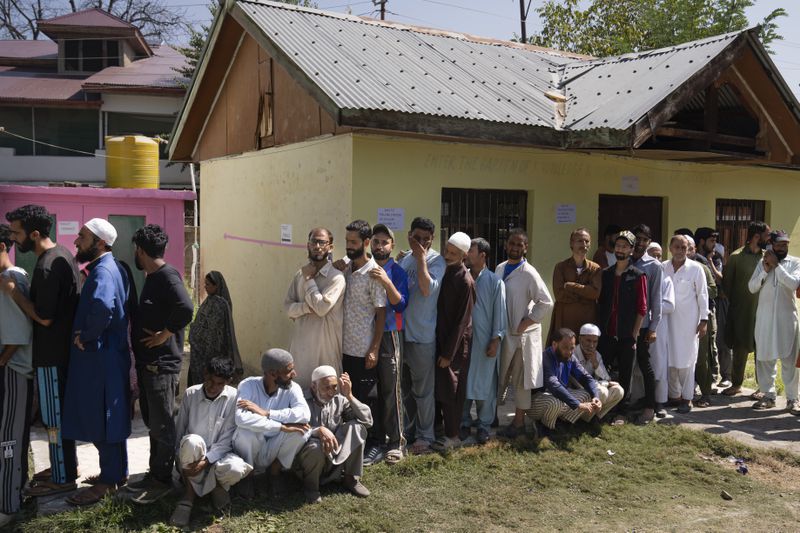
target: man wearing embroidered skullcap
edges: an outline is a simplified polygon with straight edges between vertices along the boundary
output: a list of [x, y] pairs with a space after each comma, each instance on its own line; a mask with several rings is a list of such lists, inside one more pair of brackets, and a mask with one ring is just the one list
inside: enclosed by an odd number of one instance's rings
[[363, 457], [368, 428], [372, 426], [373, 420], [370, 408], [354, 396], [349, 375], [345, 372], [338, 379], [334, 367], [325, 365], [317, 368], [312, 373], [310, 394], [308, 398], [311, 428], [308, 440], [297, 455], [295, 466], [301, 473], [305, 498], [308, 503], [318, 503], [321, 499], [319, 487], [327, 482], [342, 480], [345, 487], [353, 494], [359, 497], [367, 497], [371, 493], [360, 481], [363, 470]]
[[449, 239], [446, 245], [444, 256], [447, 265], [437, 303], [436, 340], [435, 395], [437, 409], [442, 415], [445, 436], [432, 445], [433, 449], [444, 450], [462, 445], [459, 433], [461, 418], [466, 398], [466, 391], [472, 333], [472, 312], [475, 300], [474, 280], [463, 262], [471, 246], [471, 238], [463, 232], [456, 232]]
[[281, 498], [286, 491], [282, 470], [291, 468], [296, 454], [305, 442], [305, 433], [309, 428], [310, 411], [299, 385], [293, 381], [295, 374], [293, 356], [285, 350], [274, 348], [263, 353], [261, 361], [263, 376], [248, 377], [239, 384], [235, 419], [237, 427], [233, 437], [233, 452], [254, 468], [253, 472], [242, 480], [238, 486], [240, 495], [249, 500], [254, 496], [253, 476], [268, 469], [272, 498]]

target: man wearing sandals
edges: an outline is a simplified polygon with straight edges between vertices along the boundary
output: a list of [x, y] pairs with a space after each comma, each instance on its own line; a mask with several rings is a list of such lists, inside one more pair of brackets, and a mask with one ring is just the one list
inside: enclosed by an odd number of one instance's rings
[[469, 369], [472, 334], [472, 312], [475, 300], [474, 280], [463, 262], [471, 246], [471, 238], [463, 232], [456, 232], [448, 240], [444, 255], [447, 265], [437, 303], [435, 391], [436, 404], [441, 413], [444, 425], [445, 437], [435, 442], [433, 447], [439, 451], [461, 446], [460, 427], [466, 397], [467, 379]]
[[756, 313], [755, 338], [758, 354], [756, 361], [756, 369], [759, 391], [765, 396], [753, 405], [754, 410], [774, 409], [776, 396], [775, 381], [777, 371], [776, 366], [778, 359], [781, 364], [781, 373], [787, 401], [787, 409], [794, 414], [800, 414], [800, 401], [798, 401], [798, 372], [794, 362], [798, 351], [798, 337], [800, 330], [796, 305], [796, 291], [800, 285], [800, 258], [788, 255], [790, 236], [783, 231], [778, 231], [772, 234], [772, 244], [767, 249], [761, 262], [759, 262], [749, 281], [748, 287], [751, 293], [758, 295], [758, 304]]
[[131, 430], [130, 410], [130, 385], [129, 320], [128, 313], [129, 281], [111, 253], [111, 247], [116, 240], [117, 233], [114, 227], [104, 219], [95, 218], [87, 222], [81, 229], [75, 241], [77, 261], [87, 263], [88, 275], [81, 292], [73, 328], [73, 343], [69, 366], [63, 417], [63, 433], [66, 438], [94, 443], [99, 455], [100, 474], [95, 485], [81, 490], [66, 500], [73, 505], [87, 505], [99, 501], [104, 495], [115, 491], [127, 476], [128, 467], [126, 442]]
[[185, 491], [170, 519], [170, 524], [179, 527], [187, 527], [195, 498], [210, 494], [215, 508], [221, 512], [230, 505], [229, 489], [252, 471], [252, 467], [239, 457], [232, 453], [232, 439], [235, 428], [235, 417], [237, 390], [229, 385], [234, 372], [230, 359], [214, 358], [204, 367], [204, 382], [186, 389], [176, 419], [176, 432], [178, 439], [176, 446], [176, 468], [173, 477], [182, 478]]
[[63, 437], [61, 420], [70, 353], [72, 326], [78, 299], [80, 276], [72, 254], [67, 248], [52, 241], [49, 236], [52, 224], [52, 216], [44, 207], [37, 205], [25, 205], [6, 214], [18, 253], [33, 251], [37, 258], [32, 276], [29, 298], [16, 289], [12, 280], [7, 279], [0, 281], [0, 290], [6, 291], [33, 322], [33, 365], [38, 385], [41, 416], [48, 435], [50, 468], [34, 474], [32, 484], [25, 490], [26, 496], [46, 496], [70, 491], [76, 488], [77, 462], [75, 442]]
[[372, 425], [373, 419], [370, 408], [354, 396], [349, 375], [345, 372], [338, 379], [334, 367], [324, 365], [315, 369], [312, 374], [311, 394], [308, 399], [311, 429], [307, 436], [308, 440], [296, 457], [295, 466], [301, 473], [306, 503], [319, 503], [321, 499], [319, 486], [329, 482], [342, 480], [345, 487], [356, 497], [368, 497], [371, 493], [360, 481], [363, 470], [363, 457], [368, 427]]
[[[32, 379], [33, 375], [31, 346], [32, 338], [32, 321], [14, 302], [12, 296], [0, 291], [0, 428], [5, 428], [0, 438], [0, 495], [0, 529], [10, 523], [19, 510], [22, 501], [21, 491], [28, 477], [28, 463], [29, 423], [33, 392]], [[13, 242], [9, 226], [0, 223], [0, 279], [13, 279], [18, 291], [27, 297], [29, 284], [26, 272], [14, 266], [8, 255]]]

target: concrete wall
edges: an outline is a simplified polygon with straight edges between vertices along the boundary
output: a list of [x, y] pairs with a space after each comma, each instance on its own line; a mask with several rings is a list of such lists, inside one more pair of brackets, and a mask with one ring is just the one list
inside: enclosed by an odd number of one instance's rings
[[[664, 197], [664, 226], [669, 232], [679, 227], [715, 226], [716, 198], [762, 199], [767, 201], [767, 223], [795, 234], [791, 254], [800, 255], [800, 212], [796, 200], [800, 194], [800, 173], [788, 170], [633, 159], [615, 156], [460, 143], [438, 142], [405, 138], [356, 135], [353, 142], [353, 217], [376, 222], [378, 207], [404, 207], [406, 228], [415, 216], [429, 216], [437, 225], [435, 248], [440, 249], [439, 234], [442, 187], [527, 190], [528, 194], [527, 228], [530, 238], [529, 259], [550, 285], [555, 264], [569, 256], [569, 234], [575, 228], [585, 226], [592, 230], [593, 243], [597, 243], [598, 194], [624, 194], [622, 177], [637, 177], [639, 185], [638, 195]], [[555, 208], [557, 204], [576, 204], [576, 220], [575, 224], [556, 224]], [[405, 232], [398, 232], [398, 248], [408, 248]]]
[[[293, 325], [283, 311], [283, 303], [291, 278], [307, 258], [306, 244], [308, 231], [315, 226], [328, 226], [334, 233], [337, 257], [344, 253], [343, 227], [349, 222], [351, 210], [352, 141], [350, 136], [336, 136], [203, 162], [203, 190], [200, 209], [202, 234], [201, 251], [201, 271], [219, 270], [225, 276], [231, 291], [237, 335], [247, 373], [259, 373], [260, 353], [268, 347], [288, 348]], [[293, 227], [291, 247], [281, 243], [281, 224], [289, 224]]]

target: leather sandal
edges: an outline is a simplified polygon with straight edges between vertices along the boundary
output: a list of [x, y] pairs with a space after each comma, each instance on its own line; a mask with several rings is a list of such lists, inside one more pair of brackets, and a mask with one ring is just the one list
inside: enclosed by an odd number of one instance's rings
[[73, 495], [65, 499], [66, 502], [72, 505], [79, 506], [85, 506], [94, 504], [99, 502], [108, 494], [113, 494], [116, 490], [112, 488], [103, 489], [99, 486], [91, 486], [77, 492]]
[[55, 495], [73, 491], [77, 488], [76, 482], [60, 484], [45, 480], [40, 481], [32, 482], [24, 491], [24, 495], [30, 497], [41, 497]]

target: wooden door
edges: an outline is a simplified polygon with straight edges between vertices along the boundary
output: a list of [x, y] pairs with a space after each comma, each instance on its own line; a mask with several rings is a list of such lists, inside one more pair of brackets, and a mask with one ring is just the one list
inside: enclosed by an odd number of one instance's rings
[[599, 197], [598, 222], [597, 234], [592, 239], [599, 244], [602, 239], [605, 228], [610, 224], [615, 224], [624, 229], [630, 230], [635, 226], [642, 223], [650, 227], [653, 241], [664, 244], [663, 217], [663, 198], [659, 197], [632, 196], [622, 195], [601, 195]]

